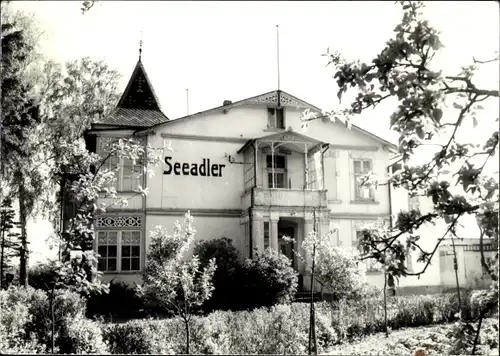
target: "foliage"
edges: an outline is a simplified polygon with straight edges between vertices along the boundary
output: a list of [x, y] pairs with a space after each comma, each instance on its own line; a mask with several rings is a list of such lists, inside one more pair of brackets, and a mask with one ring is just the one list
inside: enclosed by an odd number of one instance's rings
[[[198, 354], [303, 354], [307, 352], [309, 325], [309, 303], [294, 303], [290, 305], [276, 305], [269, 308], [258, 308], [251, 311], [217, 311], [204, 316], [194, 316], [192, 322], [192, 352]], [[383, 301], [380, 297], [355, 303], [341, 302], [338, 310], [340, 318], [333, 314], [327, 302], [316, 303], [317, 321], [318, 352], [329, 353], [336, 345], [354, 342], [361, 337], [376, 333], [384, 330]], [[184, 352], [185, 329], [180, 319], [151, 320], [133, 320], [122, 324], [107, 325], [103, 332], [112, 353], [131, 354], [154, 353], [179, 354]], [[459, 310], [455, 293], [442, 295], [412, 296], [389, 299], [390, 311], [389, 320], [392, 330], [449, 323], [457, 320], [456, 314]], [[429, 348], [432, 343], [442, 342], [442, 338], [432, 336], [432, 342], [426, 343], [422, 340], [411, 346]], [[494, 327], [489, 327], [487, 342], [494, 347]], [[472, 314], [479, 312], [475, 310]]]
[[108, 354], [108, 345], [103, 341], [102, 329], [99, 323], [85, 318], [83, 314], [79, 314], [75, 319], [66, 320], [64, 332], [62, 334], [60, 338], [60, 352], [66, 354]]
[[193, 219], [188, 211], [185, 216], [184, 230], [178, 221], [174, 227], [172, 235], [168, 235], [166, 230], [158, 225], [151, 234], [151, 242], [147, 256], [147, 266], [143, 273], [143, 285], [138, 287], [138, 294], [148, 299], [152, 299], [166, 309], [172, 311], [182, 319], [186, 332], [186, 353], [190, 354], [190, 328], [193, 314], [199, 311], [205, 301], [209, 299], [214, 288], [212, 279], [216, 269], [215, 258], [210, 259], [208, 265], [202, 268], [197, 254], [187, 261], [185, 255], [194, 240], [195, 230], [192, 225]]
[[0, 208], [0, 246], [1, 250], [0, 255], [0, 288], [2, 288], [8, 284], [6, 273], [12, 272], [11, 258], [19, 255], [20, 244], [19, 241], [19, 233], [12, 230], [19, 227], [19, 223], [15, 219], [15, 212], [13, 208], [11, 199], [7, 198], [2, 201]]
[[32, 23], [28, 21], [21, 15], [12, 13], [7, 5], [2, 2], [2, 23], [1, 28], [2, 56], [1, 60], [2, 74], [1, 85], [2, 89], [1, 108], [1, 117], [2, 129], [0, 135], [0, 155], [2, 159], [0, 167], [0, 175], [2, 179], [0, 189], [1, 198], [16, 198], [19, 204], [20, 236], [19, 261], [20, 259], [19, 277], [21, 284], [26, 284], [28, 251], [28, 239], [26, 229], [26, 222], [37, 206], [37, 197], [44, 195], [42, 174], [36, 167], [36, 162], [39, 157], [37, 149], [39, 142], [38, 128], [42, 121], [34, 93], [35, 83], [29, 80], [27, 73], [34, 56], [36, 43], [33, 38]]
[[[416, 355], [414, 352], [418, 349], [424, 350], [424, 355], [452, 355], [452, 344], [453, 324], [447, 324], [445, 325], [431, 326], [412, 328], [406, 328], [402, 330], [393, 332], [388, 338], [383, 338], [378, 334], [367, 336], [360, 340], [354, 339], [341, 345], [337, 345], [327, 351], [329, 355], [347, 355], [351, 354], [360, 355]], [[498, 320], [492, 319], [487, 319], [486, 326], [481, 335], [480, 355], [494, 355], [498, 354]]]
[[207, 266], [212, 258], [215, 258], [217, 266], [213, 279], [214, 289], [212, 296], [204, 305], [205, 311], [222, 310], [238, 310], [248, 308], [246, 294], [244, 288], [244, 265], [238, 251], [232, 244], [232, 240], [224, 237], [222, 238], [196, 242], [193, 253], [199, 257], [202, 267]]
[[293, 268], [289, 259], [285, 256], [270, 248], [260, 252], [256, 252], [255, 259], [247, 259], [245, 263], [245, 273], [244, 278], [248, 294], [251, 294], [254, 302], [254, 307], [266, 306], [270, 306], [281, 303], [288, 303], [292, 301], [297, 290], [298, 280], [297, 273]]
[[364, 275], [364, 271], [359, 265], [357, 255], [350, 250], [338, 247], [328, 245], [329, 244], [318, 244], [317, 249], [318, 259], [317, 257], [316, 268], [317, 280], [321, 282], [324, 288], [325, 286], [331, 294], [335, 302], [343, 300], [354, 299], [356, 293], [360, 294], [363, 287]]
[[110, 316], [112, 319], [131, 318], [143, 316], [146, 308], [147, 307], [142, 299], [138, 297], [134, 288], [123, 282], [117, 282], [111, 281], [108, 293], [92, 293], [87, 300], [87, 317], [106, 317]]
[[22, 349], [23, 345], [27, 346], [29, 350], [46, 352], [51, 349], [52, 320], [55, 320], [55, 346], [54, 351], [79, 353], [93, 351], [102, 352], [106, 349], [100, 338], [100, 329], [94, 324], [84, 319], [85, 307], [85, 302], [78, 293], [60, 290], [55, 293], [54, 303], [55, 317], [51, 315], [50, 301], [47, 293], [41, 290], [37, 290], [30, 287], [17, 287], [11, 286], [6, 290], [0, 291], [0, 305], [2, 312], [0, 318], [0, 330], [2, 334], [2, 353], [8, 350]]
[[[489, 63], [498, 65], [498, 51], [493, 59], [484, 61], [473, 59], [471, 65], [465, 66], [457, 73], [449, 73], [436, 69], [431, 61], [443, 46], [439, 38], [439, 34], [424, 17], [424, 6], [423, 2], [401, 1], [403, 16], [401, 22], [394, 28], [394, 37], [387, 41], [384, 48], [374, 59], [367, 63], [346, 60], [338, 53], [326, 53], [329, 63], [335, 67], [335, 77], [338, 87], [339, 101], [350, 88], [358, 91], [348, 108], [335, 110], [324, 115], [334, 120], [344, 121], [349, 126], [350, 118], [382, 103], [395, 104], [394, 111], [390, 118], [390, 127], [399, 134], [399, 162], [403, 162], [401, 168], [393, 167], [393, 173], [386, 182], [370, 173], [359, 183], [366, 186], [388, 184], [395, 188], [403, 187], [412, 196], [425, 197], [433, 201], [432, 210], [424, 213], [417, 210], [399, 212], [394, 227], [377, 225], [366, 229], [361, 244], [364, 248], [364, 259], [372, 259], [383, 265], [385, 271], [395, 277], [423, 274], [444, 239], [449, 236], [453, 239], [462, 237], [458, 229], [465, 216], [476, 217], [477, 233], [481, 246], [486, 238], [496, 246], [498, 241], [499, 192], [498, 179], [487, 170], [487, 162], [497, 155], [499, 143], [498, 118], [480, 114], [484, 102], [498, 103], [499, 90], [480, 87], [476, 76], [482, 68], [487, 72]], [[423, 225], [438, 220], [444, 221], [448, 228], [430, 250], [423, 249], [419, 241], [418, 229]], [[420, 271], [408, 271], [405, 266], [406, 257], [412, 251], [417, 251], [424, 266]], [[496, 284], [499, 276], [493, 271], [498, 263], [498, 252], [492, 264], [487, 263], [481, 248], [481, 264], [489, 273]], [[468, 122], [475, 128], [480, 124], [488, 133], [488, 137], [467, 134], [463, 132]], [[425, 164], [415, 164], [414, 157], [432, 147], [436, 147]], [[463, 325], [465, 333], [475, 333], [477, 342], [479, 333], [470, 323]], [[487, 305], [498, 304], [498, 293], [488, 293], [490, 299]], [[308, 112], [304, 116], [304, 124], [317, 118]], [[468, 238], [472, 232], [467, 231]]]

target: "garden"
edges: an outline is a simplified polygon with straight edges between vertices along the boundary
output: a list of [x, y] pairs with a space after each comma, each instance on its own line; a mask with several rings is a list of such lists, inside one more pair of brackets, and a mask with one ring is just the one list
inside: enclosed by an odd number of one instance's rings
[[[310, 334], [310, 303], [294, 302], [294, 296], [297, 291], [297, 276], [288, 258], [268, 249], [252, 260], [243, 261], [229, 239], [225, 238], [196, 242], [194, 249], [194, 257], [188, 260], [179, 259], [193, 239], [192, 219], [188, 215], [183, 229], [170, 236], [160, 229], [154, 234], [148, 256], [149, 266], [144, 273], [141, 288], [112, 281], [107, 292], [86, 292], [65, 287], [55, 282], [54, 264], [41, 265], [29, 271], [30, 287], [11, 286], [0, 292], [0, 349], [3, 354], [18, 353], [203, 354], [308, 354]], [[356, 256], [335, 250], [338, 257], [329, 260], [328, 266], [334, 265], [345, 277], [337, 283], [343, 283], [342, 293], [337, 293], [332, 301], [314, 303], [316, 354], [410, 354], [420, 349], [427, 354], [470, 354], [471, 346], [461, 344], [460, 330], [455, 324], [459, 319], [474, 320], [482, 311], [474, 291], [461, 291], [461, 305], [456, 293], [383, 297], [382, 291], [368, 285], [359, 277], [362, 270], [353, 268]], [[475, 354], [487, 354], [498, 352], [498, 329], [497, 310], [493, 309], [485, 315]], [[170, 258], [170, 262], [160, 267], [164, 278], [157, 274], [160, 269], [159, 260]], [[326, 268], [319, 258], [317, 265]], [[161, 282], [147, 283], [154, 279]], [[335, 275], [330, 267], [329, 275]], [[317, 249], [325, 248], [318, 244]]]

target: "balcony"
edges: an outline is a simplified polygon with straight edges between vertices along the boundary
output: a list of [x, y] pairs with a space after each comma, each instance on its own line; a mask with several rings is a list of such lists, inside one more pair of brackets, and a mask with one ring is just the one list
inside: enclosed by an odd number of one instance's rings
[[246, 192], [242, 197], [242, 209], [246, 209], [252, 206], [271, 206], [294, 207], [320, 207], [327, 208], [327, 190], [312, 190], [290, 189], [275, 189], [253, 188], [253, 202], [252, 199], [251, 191]]

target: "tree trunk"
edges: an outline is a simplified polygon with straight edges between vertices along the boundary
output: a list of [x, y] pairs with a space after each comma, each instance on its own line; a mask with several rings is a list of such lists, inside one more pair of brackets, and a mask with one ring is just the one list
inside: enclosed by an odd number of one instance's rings
[[474, 355], [475, 355], [477, 345], [478, 345], [479, 338], [481, 329], [482, 323], [485, 313], [483, 312], [480, 313], [479, 320], [476, 335], [474, 341], [472, 350], [471, 354]]
[[458, 265], [456, 251], [453, 233], [451, 238], [452, 242], [454, 261], [454, 267], [456, 283], [457, 293], [459, 305], [460, 319], [462, 319], [461, 315], [462, 309], [462, 305], [460, 289], [458, 273]]
[[384, 302], [384, 321], [385, 331], [386, 339], [388, 336], [388, 332], [387, 313], [387, 273], [384, 273], [384, 286], [383, 290]]
[[188, 320], [184, 320], [186, 333], [186, 354], [189, 355], [190, 353], [190, 329], [189, 322]]
[[[316, 242], [313, 247], [312, 258], [311, 274], [311, 278], [310, 289], [311, 287], [310, 296], [310, 318], [309, 339], [309, 343], [308, 347], [309, 355], [313, 354], [316, 355], [317, 353], [317, 349], [315, 317], [314, 294], [315, 265]], [[316, 234], [316, 230], [317, 232], [316, 225], [316, 213], [313, 209], [313, 229]]]
[[24, 187], [24, 180], [21, 174], [19, 186], [19, 208], [20, 220], [21, 234], [20, 238], [21, 240], [20, 253], [19, 257], [20, 257], [19, 284], [22, 286], [28, 286], [28, 280], [27, 271], [28, 261], [27, 220], [27, 210], [25, 202], [25, 198], [26, 194]]
[[5, 231], [2, 225], [1, 236], [1, 246], [0, 265], [0, 289], [4, 288], [3, 287], [4, 277], [4, 264], [5, 244]]
[[51, 353], [54, 354], [55, 344], [55, 322], [54, 303], [54, 288], [52, 288], [52, 292], [51, 290], [49, 297], [50, 305], [51, 312], [50, 310], [51, 316]]

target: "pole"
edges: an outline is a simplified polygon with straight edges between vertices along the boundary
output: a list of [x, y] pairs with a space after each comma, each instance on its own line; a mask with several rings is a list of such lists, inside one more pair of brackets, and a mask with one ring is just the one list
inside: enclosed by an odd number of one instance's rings
[[280, 58], [279, 35], [279, 27], [280, 26], [276, 25], [277, 47], [277, 86], [278, 92], [280, 89]]
[[[310, 318], [309, 341], [309, 355], [313, 354], [317, 356], [317, 346], [315, 324], [315, 317], [314, 294], [314, 287], [315, 265], [316, 243], [316, 240], [313, 245], [312, 260], [311, 274], [310, 308]], [[316, 224], [316, 208], [313, 208], [313, 236], [317, 241], [317, 237], [316, 235], [317, 231]]]
[[186, 87], [186, 103], [187, 115], [189, 115], [189, 91]]

